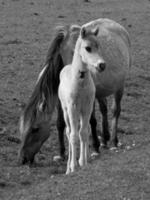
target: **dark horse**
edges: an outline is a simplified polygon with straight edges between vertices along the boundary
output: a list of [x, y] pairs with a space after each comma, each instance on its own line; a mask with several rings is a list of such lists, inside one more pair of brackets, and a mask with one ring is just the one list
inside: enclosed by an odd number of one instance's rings
[[[58, 112], [57, 124], [60, 147], [60, 158], [64, 157], [65, 153], [64, 136], [65, 122], [64, 122], [62, 109], [58, 100], [58, 96], [59, 76], [60, 72], [64, 66], [71, 63], [75, 45], [80, 32], [81, 27], [77, 25], [70, 26], [65, 26], [57, 27], [56, 31], [52, 39], [44, 67], [38, 78], [35, 88], [23, 113], [20, 120], [20, 132], [22, 136], [22, 143], [19, 155], [19, 161], [23, 164], [27, 162], [33, 162], [35, 154], [38, 152], [42, 145], [48, 138], [50, 134], [49, 123], [55, 107], [57, 106]], [[99, 66], [100, 70], [106, 68], [103, 73], [99, 73], [99, 71], [91, 68], [91, 72], [96, 88], [96, 95], [102, 115], [102, 122], [101, 145], [106, 147], [109, 141], [112, 147], [117, 147], [118, 142], [117, 131], [118, 120], [122, 106], [120, 105], [123, 93], [125, 77], [127, 69], [129, 68], [131, 64], [130, 43], [129, 36], [126, 30], [119, 24], [109, 19], [102, 18], [83, 25], [87, 32], [92, 32], [98, 28], [99, 32], [97, 36], [101, 47], [101, 54], [103, 57], [103, 63]], [[96, 131], [96, 122], [94, 109], [90, 121], [92, 131], [93, 145], [94, 151], [98, 153], [100, 144]], [[113, 116], [111, 129], [111, 134], [109, 133], [107, 111], [107, 102], [106, 97], [112, 94], [114, 98], [112, 108]]]

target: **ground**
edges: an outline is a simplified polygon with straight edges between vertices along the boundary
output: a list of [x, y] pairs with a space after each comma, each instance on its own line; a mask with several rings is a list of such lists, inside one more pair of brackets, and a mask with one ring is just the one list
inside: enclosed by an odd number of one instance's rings
[[[150, 88], [150, 72], [149, 68], [150, 62], [150, 0], [90, 0], [88, 1], [82, 0], [0, 0], [0, 102], [0, 200], [81, 200], [150, 200]], [[27, 101], [33, 90], [36, 80], [44, 62], [54, 27], [60, 24], [83, 24], [87, 22], [100, 17], [105, 17], [113, 19], [123, 25], [129, 32], [132, 44], [133, 63], [126, 81], [124, 97], [122, 103], [122, 112], [119, 124], [119, 138], [123, 145], [118, 151], [102, 150], [100, 156], [96, 159], [90, 159], [89, 165], [85, 168], [67, 176], [65, 175], [66, 161], [59, 163], [53, 162], [53, 156], [58, 153], [58, 146], [57, 133], [54, 119], [52, 123], [50, 139], [45, 143], [36, 159], [37, 164], [33, 167], [25, 166], [19, 166], [17, 163], [17, 157], [19, 146], [19, 139], [18, 122], [22, 107], [27, 103]], [[98, 121], [98, 131], [100, 128], [100, 116], [98, 111], [97, 115]]]

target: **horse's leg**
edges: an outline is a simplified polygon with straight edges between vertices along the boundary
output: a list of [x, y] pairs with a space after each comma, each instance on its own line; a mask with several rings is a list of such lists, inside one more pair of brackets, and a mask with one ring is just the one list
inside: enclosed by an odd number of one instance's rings
[[71, 166], [70, 168], [71, 162], [71, 158], [72, 154], [71, 149], [70, 137], [70, 133], [71, 133], [69, 120], [68, 115], [66, 110], [64, 110], [64, 118], [66, 125], [66, 134], [68, 141], [68, 156], [67, 167], [66, 174], [69, 174], [71, 171]]
[[68, 140], [68, 156], [67, 167], [66, 174], [69, 174], [71, 171], [71, 160], [72, 154], [71, 149], [70, 136], [70, 134], [68, 138], [67, 136]]
[[77, 117], [76, 108], [75, 108], [71, 106], [71, 108], [70, 108], [68, 113], [70, 126], [71, 131], [70, 134], [70, 142], [71, 148], [70, 146], [71, 151], [71, 155], [70, 164], [71, 172], [74, 172], [77, 165], [76, 156], [76, 145], [77, 141], [78, 125], [78, 121]]
[[85, 133], [84, 128], [83, 129], [82, 124], [79, 131], [80, 148], [80, 151], [79, 164], [81, 167], [85, 165], [85, 140], [84, 142], [85, 138], [84, 140], [85, 135], [84, 137]]
[[105, 148], [106, 146], [107, 148], [107, 142], [109, 141], [110, 137], [108, 122], [108, 116], [107, 112], [108, 114], [107, 105], [107, 100], [106, 98], [100, 99], [102, 98], [98, 99], [99, 105], [101, 111], [102, 117], [102, 126], [101, 141], [101, 146]]
[[60, 151], [59, 155], [54, 157], [54, 160], [58, 160], [66, 158], [65, 157], [65, 149], [64, 138], [64, 134], [65, 124], [63, 112], [60, 102], [58, 104], [58, 110], [57, 125], [58, 134], [59, 146], [60, 149], [58, 150]]
[[119, 115], [120, 117], [121, 107], [121, 101], [123, 94], [123, 89], [122, 89], [118, 91], [114, 94], [114, 98], [112, 106], [112, 112], [113, 116], [111, 128], [111, 137], [110, 142], [111, 146], [116, 148], [118, 144], [117, 130]]
[[96, 128], [97, 124], [95, 114], [95, 104], [93, 107], [93, 111], [91, 115], [90, 122], [91, 127], [92, 139], [94, 153], [93, 151], [92, 155], [98, 155], [99, 153], [99, 148], [100, 144], [97, 134]]
[[87, 136], [85, 146], [85, 163], [87, 166], [89, 154], [89, 136], [91, 132], [91, 129], [90, 124], [89, 124], [87, 132]]
[[80, 125], [79, 135], [80, 143], [80, 152], [79, 165], [82, 166], [86, 165], [87, 163], [88, 156], [88, 152], [89, 144], [88, 146], [89, 136], [89, 120], [87, 119], [82, 118]]
[[70, 135], [70, 142], [71, 148], [70, 146], [71, 150], [71, 155], [70, 164], [71, 172], [74, 172], [77, 165], [76, 158], [76, 139], [77, 141], [76, 136], [76, 134], [73, 130]]

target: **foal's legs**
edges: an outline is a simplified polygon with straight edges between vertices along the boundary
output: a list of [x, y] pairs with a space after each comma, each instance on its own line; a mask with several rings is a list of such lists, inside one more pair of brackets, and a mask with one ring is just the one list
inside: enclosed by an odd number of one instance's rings
[[101, 99], [100, 97], [98, 100], [99, 105], [102, 115], [102, 126], [101, 141], [101, 145], [102, 147], [106, 147], [107, 145], [108, 140], [109, 142], [110, 137], [109, 128], [108, 121], [108, 117], [107, 112], [108, 114], [107, 105], [107, 99], [105, 98]]
[[70, 165], [71, 163], [71, 158], [72, 154], [71, 150], [70, 137], [71, 132], [70, 127], [69, 119], [68, 116], [67, 111], [64, 107], [64, 118], [66, 125], [66, 134], [68, 141], [68, 156], [67, 167], [66, 174], [69, 174], [71, 171]]
[[80, 144], [80, 150], [79, 165], [82, 166], [87, 165], [88, 154], [89, 148], [89, 137], [90, 131], [89, 120], [87, 119], [82, 118], [80, 126], [79, 134]]
[[70, 166], [71, 172], [74, 172], [77, 165], [76, 156], [76, 146], [78, 135], [78, 117], [76, 112], [76, 108], [72, 106], [71, 107], [70, 109], [69, 107], [68, 114], [70, 126], [70, 131], [71, 129], [69, 141], [70, 143], [71, 157], [70, 162]]
[[123, 94], [123, 89], [120, 90], [116, 92], [118, 93], [115, 93], [113, 102], [112, 107], [112, 112], [113, 116], [111, 128], [112, 129], [111, 132], [111, 137], [110, 142], [113, 147], [117, 147], [118, 143], [117, 131], [118, 121], [120, 115], [121, 109], [121, 101]]
[[[58, 106], [58, 110], [57, 125], [58, 135], [60, 150], [60, 154], [59, 156], [55, 156], [54, 159], [56, 160], [60, 159], [64, 159], [65, 157], [65, 152], [64, 135], [65, 123], [63, 113], [60, 102], [59, 102]], [[95, 110], [93, 105], [93, 110], [90, 120], [91, 130], [92, 136], [92, 140], [94, 152], [97, 153], [95, 154], [99, 153], [99, 148], [100, 144], [97, 134], [96, 128], [97, 124], [95, 114]]]

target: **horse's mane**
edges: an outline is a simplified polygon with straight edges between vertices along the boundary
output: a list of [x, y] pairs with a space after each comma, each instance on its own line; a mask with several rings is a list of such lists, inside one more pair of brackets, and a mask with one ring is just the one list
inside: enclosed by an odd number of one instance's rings
[[53, 103], [51, 101], [53, 97], [53, 96], [57, 95], [57, 93], [59, 82], [59, 75], [61, 70], [64, 66], [62, 58], [59, 51], [62, 43], [66, 38], [68, 34], [69, 28], [69, 26], [58, 26], [60, 27], [56, 27], [55, 35], [51, 42], [50, 47], [47, 54], [46, 60], [44, 66], [46, 66], [43, 75], [40, 79], [38, 84], [39, 84], [40, 89], [41, 93], [41, 98], [44, 104], [43, 110], [45, 106], [50, 110], [51, 109], [49, 103]]
[[36, 84], [32, 94], [25, 108], [22, 116], [21, 117], [20, 128], [21, 134], [24, 134], [24, 132], [29, 131], [30, 126], [35, 123], [36, 119], [40, 116], [44, 117], [45, 118], [48, 114], [51, 115], [54, 109], [57, 97], [57, 91], [59, 83], [59, 74], [61, 70], [64, 66], [63, 61], [59, 52], [60, 46], [63, 41], [67, 36], [69, 28], [69, 26], [60, 26], [55, 29], [54, 35], [51, 41], [50, 45], [44, 65], [45, 69]]

